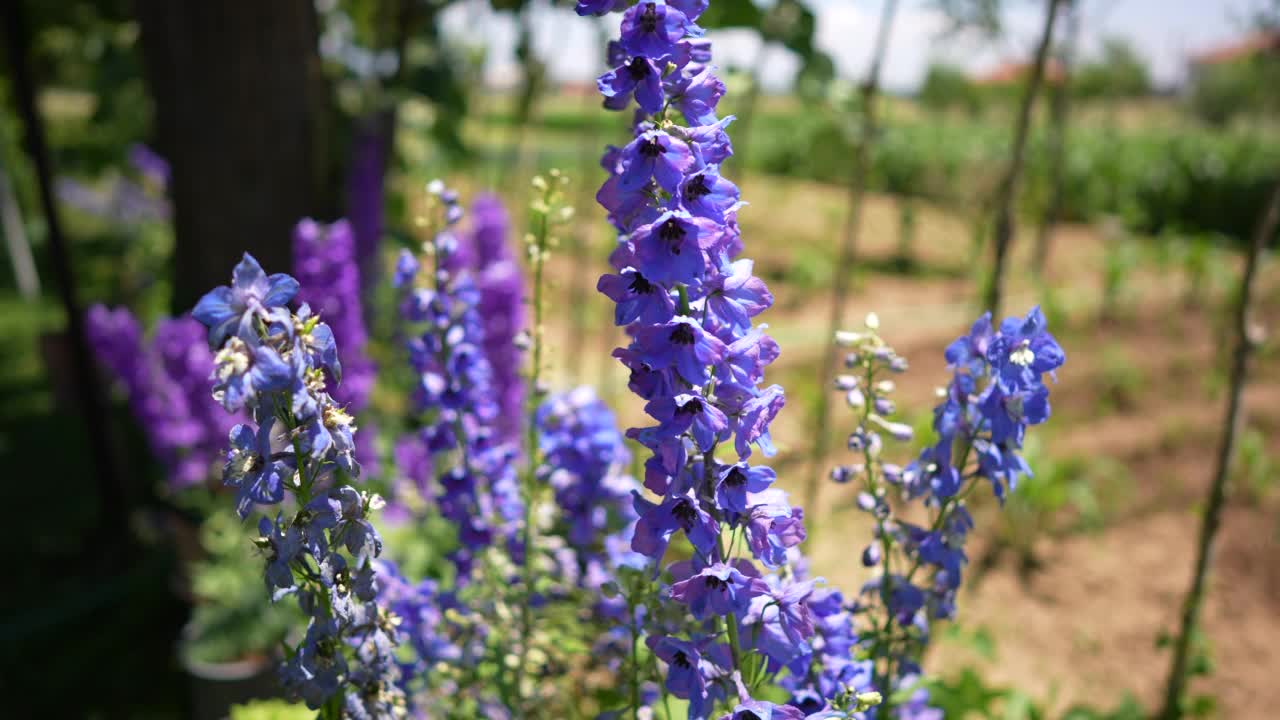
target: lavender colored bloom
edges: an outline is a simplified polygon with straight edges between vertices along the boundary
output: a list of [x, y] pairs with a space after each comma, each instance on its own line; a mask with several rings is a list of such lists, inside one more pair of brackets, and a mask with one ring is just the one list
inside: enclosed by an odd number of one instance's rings
[[295, 298], [299, 288], [296, 279], [282, 273], [267, 276], [254, 258], [247, 253], [234, 270], [232, 286], [219, 286], [200, 299], [192, 313], [193, 317], [209, 329], [209, 342], [211, 346], [220, 347], [225, 339], [234, 332], [244, 335], [251, 335], [251, 322], [254, 318], [266, 320], [271, 309], [283, 307]]
[[128, 158], [130, 165], [136, 170], [149, 182], [157, 188], [162, 190], [168, 186], [171, 173], [169, 163], [162, 157], [143, 144], [135, 143], [129, 147]]
[[696, 448], [701, 452], [707, 452], [719, 441], [723, 439], [728, 428], [728, 420], [721, 410], [696, 393], [686, 393], [668, 397], [659, 397], [651, 401], [646, 407], [646, 412], [661, 422], [659, 432], [672, 436], [679, 436], [687, 432], [692, 436]]
[[621, 41], [623, 49], [633, 55], [656, 59], [666, 57], [674, 52], [676, 43], [695, 27], [686, 15], [679, 10], [658, 0], [642, 0], [624, 13], [621, 28]]
[[275, 599], [292, 594], [309, 617], [307, 632], [295, 647], [290, 648], [280, 676], [286, 692], [317, 710], [338, 696], [346, 715], [356, 717], [390, 717], [403, 713], [404, 701], [395, 655], [396, 619], [376, 603], [377, 586], [373, 565], [383, 546], [368, 516], [382, 505], [381, 498], [340, 483], [338, 468], [357, 479], [361, 468], [352, 460], [354, 427], [352, 419], [326, 391], [325, 375], [339, 376], [336, 344], [331, 330], [304, 306], [292, 314], [285, 305], [297, 291], [297, 282], [289, 276], [267, 276], [249, 256], [236, 268], [234, 288], [217, 288], [201, 299], [195, 317], [207, 326], [215, 348], [214, 394], [227, 408], [247, 407], [258, 424], [247, 422], [232, 428], [223, 481], [237, 490], [237, 510], [245, 518], [255, 505], [281, 506], [287, 494], [294, 495], [296, 510], [259, 523], [258, 545], [268, 556], [263, 576]]
[[[680, 628], [655, 623], [646, 642], [666, 664], [668, 688], [690, 701], [689, 718], [706, 720], [716, 704], [738, 693], [744, 710], [767, 708], [737, 692], [734, 673], [754, 652], [770, 658], [766, 674], [775, 675], [790, 661], [810, 652], [805, 594], [768, 589], [786, 575], [789, 556], [804, 538], [803, 515], [774, 484], [774, 471], [745, 463], [755, 447], [773, 454], [769, 426], [786, 401], [781, 386], [761, 387], [765, 367], [778, 357], [778, 345], [752, 323], [774, 300], [748, 259], [739, 259], [744, 247], [735, 216], [741, 206], [738, 188], [720, 175], [719, 164], [733, 155], [726, 129], [732, 118], [716, 119], [715, 107], [726, 89], [712, 69], [710, 47], [693, 21], [707, 9], [706, 0], [643, 0], [624, 13], [620, 42], [609, 56], [612, 69], [597, 81], [609, 109], [622, 109], [629, 98], [639, 104], [630, 144], [607, 151], [601, 165], [609, 174], [596, 196], [620, 235], [609, 261], [614, 271], [600, 278], [598, 289], [616, 303], [615, 323], [625, 325], [631, 344], [613, 353], [630, 371], [628, 387], [642, 398], [654, 426], [629, 429], [627, 435], [651, 452], [644, 462], [644, 487], [660, 498], [635, 497], [636, 524], [631, 548], [648, 558], [659, 560], [679, 532], [695, 550], [693, 567], [658, 576], [674, 583], [667, 594], [694, 623]], [[707, 635], [695, 623], [717, 616], [738, 634], [738, 639]], [[763, 577], [755, 562], [778, 574]], [[777, 709], [774, 715], [789, 718], [791, 710]], [[677, 124], [677, 112], [691, 127]]]
[[[848, 366], [861, 372], [838, 383], [838, 390], [859, 393], [851, 406], [859, 415], [858, 426], [850, 436], [850, 448], [862, 455], [857, 477], [868, 480], [868, 490], [860, 493], [858, 506], [875, 518], [875, 534], [861, 555], [865, 566], [883, 565], [883, 572], [864, 585], [856, 606], [866, 626], [860, 643], [873, 651], [868, 659], [879, 687], [873, 688], [892, 703], [911, 692], [909, 701], [891, 708], [895, 717], [928, 718], [941, 717], [928, 703], [928, 693], [917, 686], [920, 658], [929, 641], [931, 623], [953, 618], [967, 557], [963, 547], [974, 525], [964, 501], [976, 482], [988, 482], [1001, 502], [1020, 477], [1031, 471], [1019, 453], [1027, 428], [1045, 421], [1049, 416], [1048, 391], [1042, 379], [1063, 364], [1063, 350], [1045, 329], [1043, 315], [1035, 308], [1024, 318], [1010, 318], [994, 329], [988, 314], [978, 319], [967, 333], [949, 345], [944, 355], [953, 374], [932, 417], [935, 440], [920, 451], [918, 459], [903, 468], [882, 459], [881, 432], [903, 443], [912, 437], [910, 426], [888, 419], [897, 409], [888, 396], [894, 384], [874, 378], [878, 373], [903, 371], [907, 363], [878, 337], [879, 320], [869, 315], [866, 332], [840, 334], [838, 341], [852, 349]], [[877, 477], [908, 500], [922, 501], [929, 512], [929, 522], [922, 526], [896, 518]], [[844, 678], [813, 674], [807, 685], [796, 690], [815, 690], [829, 698], [833, 687], [857, 692]], [[889, 568], [913, 568], [908, 572], [891, 572]], [[849, 676], [860, 682], [862, 672]]]
[[782, 666], [811, 651], [807, 639], [814, 635], [812, 614], [806, 601], [813, 590], [814, 581], [801, 581], [788, 584], [767, 594], [753, 598], [750, 609], [742, 621], [750, 631], [747, 635], [757, 637], [757, 649], [772, 662]]
[[635, 248], [635, 257], [638, 269], [653, 281], [665, 283], [682, 283], [691, 284], [701, 279], [705, 272], [704, 252], [715, 248], [722, 241], [723, 233], [714, 222], [703, 218], [695, 218], [682, 211], [665, 212], [649, 224], [636, 228], [631, 235], [631, 242]]
[[205, 330], [187, 318], [160, 322], [150, 343], [145, 342], [140, 324], [126, 309], [109, 310], [102, 306], [94, 306], [87, 312], [86, 325], [90, 343], [98, 359], [124, 386], [132, 414], [141, 427], [153, 454], [164, 466], [170, 484], [177, 490], [206, 480], [219, 459], [229, 431], [236, 421], [208, 397], [208, 378], [213, 368], [213, 358], [204, 344]]
[[274, 505], [283, 501], [285, 481], [293, 476], [293, 469], [288, 460], [276, 458], [287, 449], [287, 438], [281, 428], [277, 428], [275, 418], [268, 417], [257, 429], [245, 424], [237, 425], [231, 432], [229, 440], [230, 446], [224, 468], [224, 482], [237, 489], [237, 509], [242, 520], [248, 515], [254, 505]]
[[[366, 410], [375, 382], [376, 366], [367, 353], [368, 339], [362, 297], [363, 288], [358, 253], [358, 239], [352, 224], [342, 219], [327, 226], [305, 218], [295, 226], [293, 237], [293, 254], [294, 272], [301, 286], [297, 299], [322, 318], [331, 330], [331, 340], [340, 350], [333, 365], [341, 367], [340, 381], [331, 391], [335, 400], [353, 414]], [[356, 448], [356, 455], [368, 474], [378, 475], [375, 433], [372, 428], [367, 428]]]
[[623, 170], [619, 177], [619, 191], [632, 192], [643, 189], [653, 178], [662, 189], [673, 193], [678, 190], [684, 173], [692, 168], [694, 160], [687, 144], [663, 131], [651, 130], [641, 135], [622, 149], [620, 160]]
[[[739, 190], [732, 182], [720, 176], [714, 167], [708, 167], [690, 175], [683, 181], [679, 191], [681, 205], [692, 215], [723, 223], [727, 213], [739, 204]], [[742, 261], [747, 263], [747, 272], [750, 273], [750, 261]]]
[[310, 306], [312, 312], [325, 321], [341, 350], [339, 357], [343, 369], [342, 380], [333, 390], [334, 398], [357, 413], [366, 408], [374, 380], [375, 366], [366, 354], [368, 335], [363, 316], [360, 273], [356, 260], [355, 239], [351, 224], [343, 220], [325, 226], [310, 219], [304, 219], [295, 226], [293, 237], [294, 272], [301, 287], [296, 300]]
[[521, 372], [524, 355], [516, 340], [526, 325], [523, 275], [513, 252], [509, 218], [499, 198], [491, 195], [479, 195], [473, 203], [472, 228], [468, 245], [479, 296], [477, 310], [483, 322], [483, 339], [481, 346], [490, 366], [492, 388], [497, 399], [498, 411], [495, 426], [500, 437], [512, 442], [518, 436], [525, 393]]
[[719, 526], [716, 520], [705, 510], [691, 493], [666, 497], [660, 505], [655, 506], [638, 495], [635, 496], [636, 511], [640, 518], [636, 526], [632, 546], [635, 551], [653, 559], [662, 558], [672, 534], [677, 530], [682, 530], [696, 550], [709, 556], [719, 536]]
[[645, 324], [664, 323], [674, 316], [675, 304], [670, 295], [666, 290], [649, 282], [637, 269], [627, 267], [617, 274], [605, 274], [598, 280], [597, 290], [616, 303], [615, 314], [615, 324], [625, 326], [637, 320]]
[[721, 563], [716, 563], [671, 586], [671, 597], [688, 605], [694, 618], [700, 620], [713, 616], [741, 615], [746, 613], [753, 599], [768, 592], [768, 585], [758, 577], [749, 577], [737, 569]]
[[[521, 323], [519, 278], [509, 260], [504, 258], [505, 218], [493, 218], [496, 208], [484, 209], [488, 219], [481, 218], [474, 236], [462, 243], [452, 231], [462, 214], [457, 196], [439, 183], [433, 182], [428, 188], [441, 219], [430, 241], [435, 269], [425, 286], [402, 285], [401, 315], [407, 323], [409, 361], [418, 381], [411, 400], [417, 432], [397, 444], [418, 441], [440, 470], [433, 499], [441, 515], [457, 528], [459, 546], [449, 553], [464, 584], [474, 565], [474, 554], [503, 536], [514, 548], [517, 523], [523, 513], [514, 471], [516, 450], [506, 441], [515, 434], [519, 421], [503, 416], [522, 403], [513, 335]], [[506, 262], [508, 274], [478, 286], [470, 264], [479, 260], [491, 262], [489, 271]], [[416, 262], [402, 260], [401, 280], [417, 280]], [[502, 377], [497, 377], [490, 356], [504, 363]], [[491, 308], [482, 312], [487, 297]]]
[[638, 328], [636, 334], [636, 348], [644, 362], [653, 370], [675, 369], [684, 381], [696, 385], [706, 382], [710, 373], [709, 368], [723, 358], [726, 348], [722, 341], [704, 330], [700, 324], [688, 317], [679, 316], [666, 323]]
[[691, 643], [672, 637], [651, 637], [646, 641], [654, 655], [668, 665], [669, 670], [666, 680], [666, 687], [676, 697], [689, 700], [700, 699], [706, 696], [705, 681], [700, 667], [703, 662], [701, 654]]
[[721, 717], [720, 720], [805, 720], [806, 715], [797, 708], [787, 705], [778, 705], [765, 701], [749, 700], [736, 706], [732, 712]]
[[776, 479], [776, 473], [770, 468], [762, 466], [750, 466], [743, 462], [723, 467], [715, 490], [717, 503], [722, 507], [733, 512], [744, 513], [748, 512], [749, 496], [761, 493], [768, 489]]
[[637, 57], [599, 77], [598, 86], [602, 95], [611, 100], [624, 100], [629, 98], [633, 93], [641, 108], [652, 114], [660, 112], [664, 101], [662, 85], [661, 71], [653, 61], [643, 57]]
[[717, 103], [727, 90], [724, 83], [712, 73], [712, 68], [704, 67], [694, 75], [686, 77], [682, 74], [677, 76], [675, 84], [675, 104], [691, 126], [709, 126], [718, 122], [715, 113]]

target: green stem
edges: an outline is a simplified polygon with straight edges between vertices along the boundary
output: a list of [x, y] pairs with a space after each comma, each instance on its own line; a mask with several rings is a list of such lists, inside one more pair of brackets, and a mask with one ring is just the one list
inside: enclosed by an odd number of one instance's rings
[[638, 646], [639, 642], [639, 629], [635, 620], [635, 607], [633, 594], [629, 591], [627, 596], [628, 616], [631, 633], [631, 704], [633, 712], [633, 720], [640, 720], [640, 675]]
[[530, 335], [531, 343], [531, 367], [529, 375], [526, 451], [527, 465], [522, 484], [522, 490], [525, 512], [522, 540], [524, 552], [522, 577], [525, 595], [521, 603], [520, 651], [516, 674], [515, 691], [519, 706], [519, 712], [523, 713], [524, 688], [523, 683], [530, 647], [530, 638], [533, 618], [531, 598], [534, 576], [535, 507], [538, 458], [536, 415], [540, 398], [540, 381], [543, 347], [543, 274], [548, 236], [548, 215], [551, 209], [545, 206], [548, 198], [544, 198], [544, 206], [537, 213], [539, 219], [532, 253], [533, 273], [533, 323]]
[[[728, 617], [723, 619], [725, 625], [731, 653], [732, 666], [735, 671], [741, 671], [741, 649], [737, 624], [735, 615], [731, 612]], [[726, 556], [723, 536], [718, 539], [718, 550], [721, 562], [727, 563], [730, 559]], [[709, 469], [714, 449], [704, 455], [704, 467]], [[710, 470], [704, 471], [709, 474]]]

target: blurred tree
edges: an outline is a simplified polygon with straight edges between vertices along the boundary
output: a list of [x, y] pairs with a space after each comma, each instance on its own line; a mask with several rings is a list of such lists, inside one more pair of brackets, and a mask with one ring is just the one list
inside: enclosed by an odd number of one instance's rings
[[797, 78], [797, 91], [805, 98], [811, 100], [822, 96], [835, 76], [834, 64], [826, 54], [816, 49], [813, 41], [816, 30], [816, 20], [812, 11], [801, 0], [777, 0], [764, 11], [752, 2], [712, 3], [699, 19], [699, 24], [707, 28], [718, 29], [737, 27], [755, 29], [760, 33], [761, 43], [749, 71], [750, 85], [737, 113], [738, 127], [734, 166], [739, 177], [745, 175], [751, 142], [751, 130], [760, 93], [760, 78], [769, 45], [776, 44], [794, 53], [802, 63]]
[[997, 191], [994, 204], [995, 219], [993, 268], [984, 295], [984, 305], [998, 322], [1000, 315], [1004, 272], [1008, 251], [1015, 234], [1014, 204], [1023, 167], [1033, 105], [1044, 75], [1048, 53], [1061, 0], [1047, 0], [1045, 18], [1031, 71], [1027, 78], [1018, 113], [1008, 164]]
[[1049, 134], [1048, 133], [1050, 173], [1049, 197], [1041, 220], [1032, 262], [1032, 269], [1038, 278], [1042, 276], [1046, 266], [1055, 224], [1059, 221], [1064, 203], [1066, 176], [1066, 148], [1069, 120], [1068, 116], [1072, 82], [1072, 70], [1079, 32], [1080, 14], [1078, 0], [1064, 0], [1062, 11], [1066, 14], [1066, 31], [1058, 50], [1062, 79], [1052, 87]]
[[[349, 153], [335, 156], [327, 183], [345, 191], [345, 214], [354, 228], [362, 284], [367, 294], [376, 289], [380, 270], [379, 249], [384, 233], [384, 214], [387, 201], [386, 178], [395, 160], [394, 146], [401, 102], [414, 97], [431, 105], [429, 133], [435, 147], [447, 161], [468, 156], [461, 135], [461, 124], [470, 102], [461, 77], [465, 65], [441, 38], [438, 17], [449, 3], [416, 0], [350, 1], [326, 3], [319, 17], [322, 29], [320, 43], [326, 74], [333, 86], [335, 112], [328, 113], [327, 124], [335, 129], [330, 135], [338, 135], [350, 128]], [[377, 305], [365, 303], [370, 322]]]
[[1225, 125], [1238, 115], [1245, 113], [1273, 113], [1280, 109], [1280, 96], [1273, 90], [1280, 85], [1280, 0], [1270, 0], [1262, 3], [1253, 10], [1246, 23], [1252, 34], [1233, 48], [1227, 48], [1192, 59], [1191, 68], [1189, 104], [1192, 113], [1205, 122], [1217, 126]]
[[947, 19], [948, 24], [944, 31], [944, 35], [950, 35], [974, 33], [990, 38], [998, 37], [1003, 31], [1000, 13], [1002, 4], [1002, 0], [932, 0], [932, 4], [940, 10]]
[[940, 112], [959, 107], [973, 117], [981, 113], [983, 99], [966, 72], [957, 67], [935, 62], [929, 66], [918, 96], [921, 103], [930, 110]]
[[171, 162], [175, 234], [173, 310], [186, 312], [207, 289], [226, 282], [228, 271], [248, 249], [266, 268], [280, 272], [290, 267], [290, 231], [297, 219], [317, 212], [318, 188], [326, 175], [317, 162], [318, 124], [324, 97], [317, 47], [317, 21], [312, 0], [234, 1], [213, 3], [191, 3], [162, 0], [139, 0], [137, 6], [146, 71], [155, 104], [155, 120], [159, 149]]
[[1151, 91], [1150, 73], [1145, 59], [1140, 56], [1129, 41], [1120, 37], [1103, 38], [1101, 55], [1098, 59], [1082, 65], [1072, 81], [1071, 92], [1081, 99], [1120, 98], [1147, 96]]
[[1273, 89], [1280, 86], [1280, 52], [1264, 53], [1203, 67], [1197, 70], [1189, 99], [1190, 109], [1195, 116], [1210, 125], [1223, 126], [1241, 114], [1273, 111], [1280, 107], [1280, 98]]

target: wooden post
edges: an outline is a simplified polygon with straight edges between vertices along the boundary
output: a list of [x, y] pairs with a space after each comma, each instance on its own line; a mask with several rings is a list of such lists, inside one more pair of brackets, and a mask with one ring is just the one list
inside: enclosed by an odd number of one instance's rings
[[1042, 81], [1060, 0], [1047, 0], [1047, 8], [1043, 29], [1032, 68], [1026, 84], [1019, 108], [1009, 163], [998, 189], [995, 206], [994, 267], [985, 293], [984, 306], [991, 312], [995, 322], [999, 322], [1000, 316], [1004, 275], [1008, 252], [1016, 232], [1014, 209], [1020, 177], [1023, 169], [1025, 153], [1034, 101]]
[[1241, 421], [1241, 407], [1249, 357], [1256, 346], [1249, 329], [1249, 310], [1263, 253], [1275, 234], [1280, 216], [1280, 183], [1275, 188], [1253, 236], [1248, 252], [1240, 292], [1234, 314], [1235, 346], [1231, 361], [1228, 404], [1213, 477], [1203, 514], [1192, 581], [1183, 605], [1180, 632], [1175, 641], [1163, 707], [1158, 717], [1164, 720], [1176, 720], [1182, 717], [1182, 700], [1184, 695], [1191, 641], [1200, 614], [1215, 537], [1219, 529], [1235, 442]]
[[884, 0], [872, 61], [863, 89], [863, 125], [855, 155], [849, 185], [848, 206], [839, 258], [833, 270], [833, 282], [827, 334], [823, 346], [825, 350], [819, 382], [815, 426], [815, 441], [812, 447], [805, 499], [805, 509], [817, 518], [817, 498], [823, 473], [822, 466], [829, 448], [830, 384], [835, 371], [836, 355], [833, 336], [843, 323], [843, 311], [852, 278], [864, 195], [871, 162], [871, 151], [877, 130], [876, 104], [881, 74], [898, 0]]

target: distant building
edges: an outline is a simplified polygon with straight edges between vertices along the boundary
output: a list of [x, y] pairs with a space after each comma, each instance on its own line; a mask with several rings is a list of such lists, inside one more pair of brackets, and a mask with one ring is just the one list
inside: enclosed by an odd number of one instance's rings
[[1256, 32], [1231, 42], [1193, 54], [1188, 59], [1187, 88], [1194, 87], [1205, 72], [1214, 67], [1226, 64], [1248, 60], [1266, 54], [1280, 54], [1280, 29]]
[[[976, 86], [992, 88], [1017, 86], [1023, 83], [1033, 67], [1032, 62], [1007, 61], [987, 71], [974, 75], [971, 79]], [[1061, 64], [1056, 60], [1051, 58], [1046, 61], [1044, 81], [1052, 86], [1061, 83], [1064, 77], [1064, 72]]]

